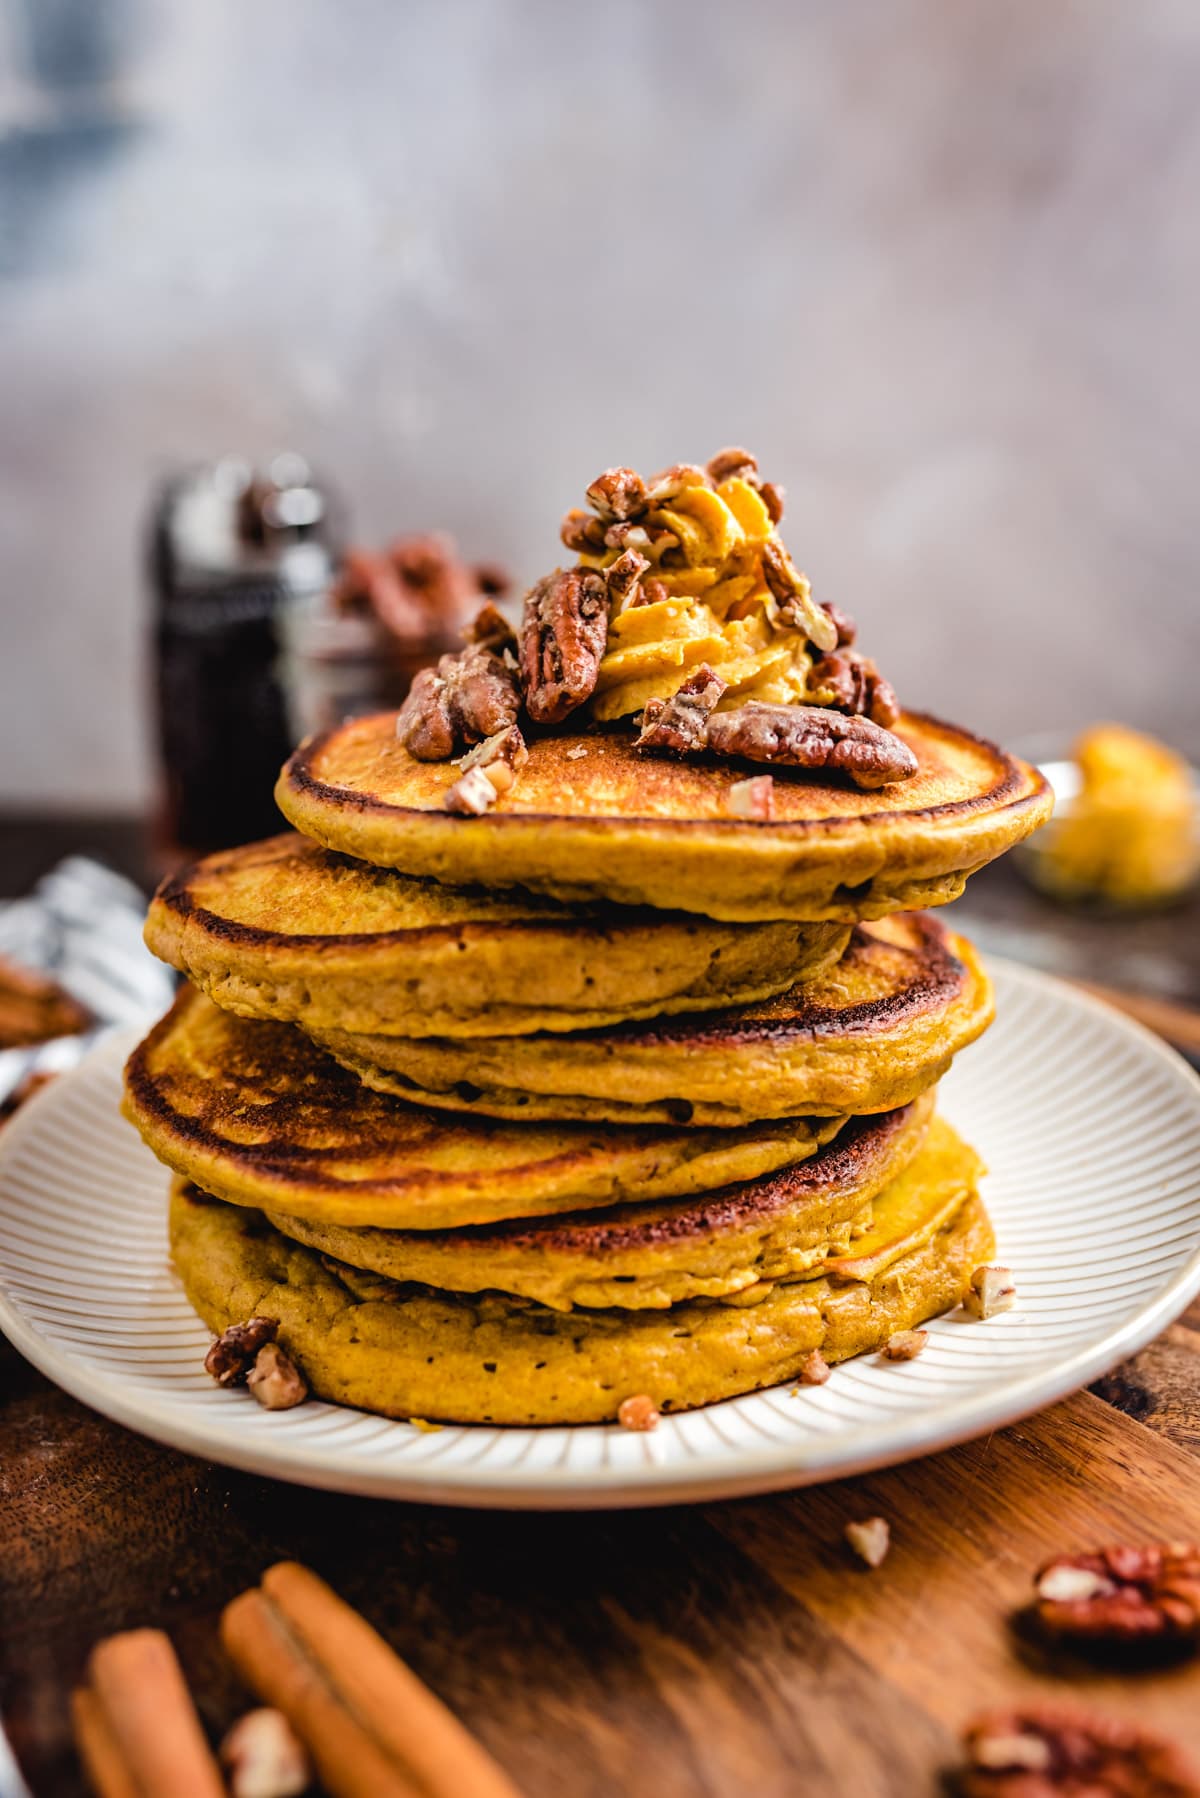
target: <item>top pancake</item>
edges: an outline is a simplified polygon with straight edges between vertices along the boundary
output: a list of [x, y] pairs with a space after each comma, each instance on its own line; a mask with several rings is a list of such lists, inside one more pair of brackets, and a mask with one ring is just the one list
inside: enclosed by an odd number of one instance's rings
[[573, 909], [549, 898], [501, 889], [455, 887], [356, 862], [291, 833], [205, 858], [166, 879], [152, 902], [144, 934], [152, 951], [191, 978], [222, 1007], [243, 1016], [294, 1022], [308, 1029], [458, 1038], [573, 1029], [744, 1003], [777, 994], [828, 969], [846, 945], [848, 925], [779, 921], [737, 926], [682, 913], [606, 906]]
[[678, 908], [736, 922], [786, 917], [854, 922], [956, 898], [967, 876], [1046, 821], [1053, 799], [1040, 772], [969, 733], [918, 714], [906, 714], [895, 730], [918, 756], [918, 774], [886, 788], [865, 792], [790, 769], [774, 768], [774, 818], [768, 822], [731, 817], [728, 790], [751, 770], [745, 765], [682, 763], [638, 756], [628, 726], [538, 738], [511, 792], [486, 816], [459, 816], [443, 810], [444, 794], [459, 772], [452, 764], [416, 762], [396, 740], [394, 713], [352, 720], [299, 746], [282, 772], [275, 797], [290, 822], [317, 842], [370, 862], [449, 882], [522, 886], [566, 900], [605, 898], [626, 904]]

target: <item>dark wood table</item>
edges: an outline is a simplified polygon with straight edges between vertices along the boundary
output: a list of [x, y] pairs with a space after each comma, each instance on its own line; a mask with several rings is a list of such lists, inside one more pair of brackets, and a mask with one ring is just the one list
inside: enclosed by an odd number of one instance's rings
[[[849, 1798], [936, 1793], [963, 1724], [979, 1707], [1028, 1698], [1080, 1701], [1153, 1725], [1187, 1743], [1200, 1764], [1200, 1660], [1149, 1673], [1097, 1672], [1079, 1659], [1042, 1649], [1019, 1623], [1034, 1568], [1050, 1554], [1116, 1540], [1200, 1539], [1200, 1304], [1149, 1348], [1093, 1389], [996, 1436], [900, 1469], [790, 1495], [687, 1509], [565, 1517], [457, 1511], [337, 1497], [230, 1472], [158, 1446], [91, 1414], [0, 1344], [0, 1708], [34, 1793], [72, 1798], [82, 1791], [67, 1730], [67, 1695], [95, 1638], [130, 1625], [157, 1623], [174, 1638], [208, 1727], [217, 1735], [247, 1704], [217, 1646], [219, 1608], [282, 1555], [305, 1560], [357, 1605], [534, 1796], [845, 1794]], [[21, 889], [80, 834], [0, 822], [0, 878]], [[845, 1520], [879, 1512], [892, 1522], [893, 1552], [876, 1573], [855, 1565], [841, 1541]], [[92, 825], [90, 847], [138, 874], [140, 832], [112, 820]]]

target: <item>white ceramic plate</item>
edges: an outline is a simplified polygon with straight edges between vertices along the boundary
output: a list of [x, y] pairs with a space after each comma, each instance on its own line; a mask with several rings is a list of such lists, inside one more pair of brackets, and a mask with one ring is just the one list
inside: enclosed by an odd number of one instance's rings
[[448, 1426], [436, 1432], [313, 1401], [287, 1413], [265, 1414], [245, 1392], [218, 1391], [201, 1369], [209, 1339], [167, 1267], [164, 1220], [168, 1176], [117, 1112], [124, 1034], [33, 1099], [0, 1135], [0, 1326], [37, 1367], [78, 1398], [117, 1421], [184, 1450], [254, 1472], [357, 1493], [481, 1506], [558, 1508], [666, 1503], [798, 1486], [909, 1459], [1003, 1426], [1088, 1383], [1157, 1334], [1200, 1291], [1200, 1081], [1179, 1057], [1111, 1010], [1043, 974], [995, 963], [999, 1020], [943, 1082], [943, 1110], [989, 1162], [985, 1195], [1019, 1291], [1019, 1309], [981, 1324], [957, 1314], [934, 1322], [924, 1355], [903, 1365], [868, 1356], [836, 1369], [825, 1387], [767, 1391], [668, 1419], [647, 1436], [608, 1427], [521, 1429]]

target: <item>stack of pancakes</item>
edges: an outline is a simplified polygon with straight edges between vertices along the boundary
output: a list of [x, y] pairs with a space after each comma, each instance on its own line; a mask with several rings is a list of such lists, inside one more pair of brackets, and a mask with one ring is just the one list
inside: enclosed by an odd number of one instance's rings
[[1039, 775], [964, 732], [909, 715], [896, 728], [920, 763], [912, 780], [869, 793], [799, 772], [778, 776], [770, 821], [730, 816], [731, 767], [640, 760], [620, 726], [540, 737], [502, 811], [456, 817], [442, 803], [456, 768], [413, 760], [389, 716], [352, 722], [300, 748], [280, 778], [279, 804], [300, 832], [201, 861], [167, 882], [153, 901], [146, 940], [191, 982], [127, 1065], [126, 1113], [174, 1174], [171, 1252], [192, 1302], [213, 1330], [266, 1314], [318, 1395], [392, 1416], [509, 1424], [604, 1422], [635, 1394], [675, 1411], [794, 1378], [817, 1350], [829, 1362], [872, 1349], [957, 1303], [994, 1247], [974, 1153], [933, 1110], [936, 1081], [991, 1019], [990, 985], [968, 943], [913, 907], [954, 898], [968, 874], [1039, 824], [1050, 806]]

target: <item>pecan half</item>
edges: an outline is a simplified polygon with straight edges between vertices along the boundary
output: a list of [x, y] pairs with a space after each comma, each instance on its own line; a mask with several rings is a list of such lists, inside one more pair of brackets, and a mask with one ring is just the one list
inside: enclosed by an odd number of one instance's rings
[[629, 520], [638, 516], [647, 509], [648, 501], [646, 485], [642, 478], [635, 470], [623, 466], [607, 469], [588, 486], [585, 496], [589, 504], [604, 522]]
[[519, 770], [528, 759], [528, 751], [519, 728], [514, 725], [491, 736], [476, 745], [460, 762], [461, 776], [447, 791], [443, 801], [445, 809], [456, 813], [481, 815], [490, 809], [498, 797], [513, 787]]
[[521, 702], [513, 659], [478, 641], [454, 655], [442, 655], [436, 667], [419, 671], [396, 718], [396, 736], [414, 758], [424, 761], [448, 760], [459, 750], [516, 724]]
[[246, 1322], [229, 1326], [212, 1344], [205, 1358], [204, 1367], [220, 1387], [226, 1387], [244, 1383], [261, 1349], [276, 1338], [279, 1326], [278, 1319], [258, 1315]]
[[757, 460], [751, 452], [739, 447], [727, 447], [712, 457], [706, 467], [706, 473], [716, 486], [736, 476], [746, 480], [756, 480], [758, 469]]
[[710, 716], [726, 688], [726, 683], [705, 662], [696, 669], [669, 700], [651, 699], [643, 710], [641, 732], [633, 747], [641, 753], [667, 753], [681, 756], [701, 752], [707, 745]]
[[713, 715], [708, 724], [707, 746], [717, 755], [847, 774], [860, 787], [873, 788], [912, 777], [918, 770], [917, 758], [903, 741], [867, 719], [821, 707], [783, 706], [751, 701], [734, 710]]
[[872, 660], [852, 650], [840, 650], [815, 661], [810, 673], [810, 686], [815, 691], [827, 696], [822, 702], [849, 714], [866, 716], [885, 728], [890, 728], [900, 717], [900, 708], [893, 688], [879, 673]]
[[611, 612], [618, 612], [639, 602], [641, 577], [651, 565], [649, 560], [632, 548], [626, 548], [605, 571], [605, 576]]
[[1200, 1785], [1193, 1770], [1176, 1747], [1123, 1721], [1048, 1705], [990, 1714], [974, 1721], [963, 1738], [968, 1764], [957, 1776], [956, 1787], [962, 1798], [1102, 1798], [1200, 1798]]
[[558, 570], [539, 581], [526, 596], [521, 641], [520, 665], [527, 710], [535, 723], [558, 723], [592, 695], [606, 642], [608, 623], [608, 589], [604, 577], [593, 570]]
[[565, 547], [578, 554], [597, 554], [602, 552], [605, 546], [605, 529], [602, 521], [590, 513], [574, 507], [565, 514], [560, 525], [560, 537]]
[[1058, 1557], [1046, 1564], [1036, 1576], [1036, 1613], [1042, 1628], [1053, 1636], [1106, 1646], [1200, 1642], [1200, 1545], [1158, 1544], [1142, 1547], [1114, 1545], [1088, 1554]]

